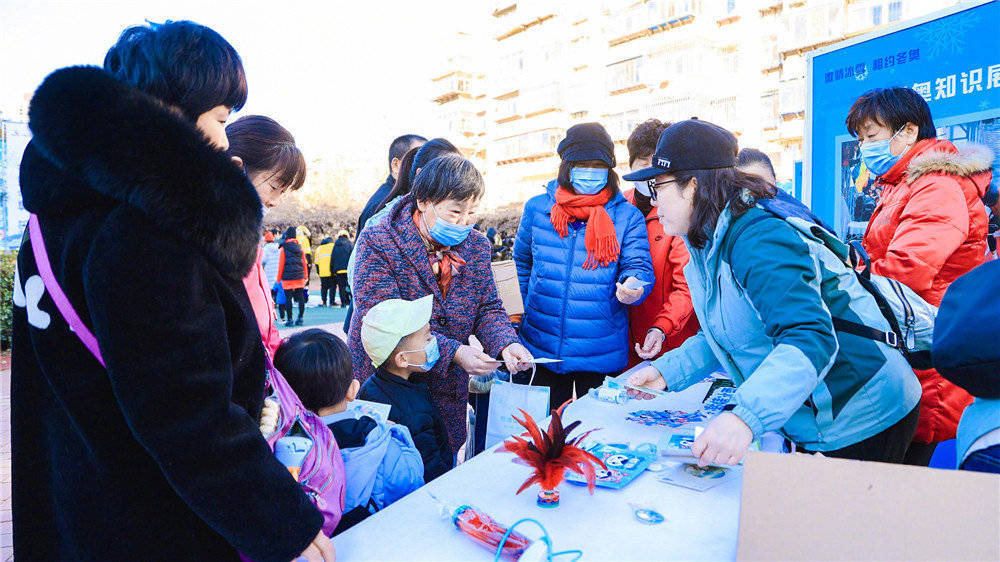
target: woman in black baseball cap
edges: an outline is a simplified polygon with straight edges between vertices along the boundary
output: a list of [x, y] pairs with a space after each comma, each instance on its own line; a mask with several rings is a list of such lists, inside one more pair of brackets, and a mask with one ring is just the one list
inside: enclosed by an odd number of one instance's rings
[[758, 201], [775, 197], [775, 187], [764, 179], [736, 169], [738, 149], [735, 137], [725, 129], [703, 121], [691, 120], [672, 125], [661, 134], [650, 167], [623, 177], [632, 181], [648, 180], [665, 234], [685, 236], [691, 259], [685, 269], [695, 313], [703, 330], [632, 377], [631, 383], [657, 389], [682, 390], [714, 371], [726, 370], [738, 387], [733, 399], [695, 441], [692, 450], [701, 465], [731, 465], [740, 462], [752, 441], [768, 431], [781, 431], [802, 449], [837, 457], [900, 463], [917, 424], [920, 386], [902, 354], [885, 343], [834, 330], [834, 318], [847, 319], [884, 331], [890, 329], [871, 295], [861, 286], [855, 273], [806, 228], [802, 229], [756, 205]]

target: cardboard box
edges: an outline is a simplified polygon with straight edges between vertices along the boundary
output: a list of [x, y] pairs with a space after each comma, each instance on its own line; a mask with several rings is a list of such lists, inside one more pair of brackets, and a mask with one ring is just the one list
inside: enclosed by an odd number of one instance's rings
[[742, 560], [1000, 560], [1000, 475], [827, 458], [809, 455], [751, 452], [745, 462], [737, 559]]
[[523, 314], [524, 308], [522, 297], [520, 291], [516, 268], [515, 264], [513, 260], [492, 262], [492, 268], [496, 286], [501, 300], [508, 314], [512, 316], [516, 315]]

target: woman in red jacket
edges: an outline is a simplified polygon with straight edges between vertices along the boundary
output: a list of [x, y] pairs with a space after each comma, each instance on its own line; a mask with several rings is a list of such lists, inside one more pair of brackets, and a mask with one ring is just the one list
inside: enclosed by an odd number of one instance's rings
[[[868, 91], [853, 104], [846, 121], [848, 130], [859, 140], [862, 158], [867, 168], [878, 177], [874, 188], [880, 192], [877, 205], [869, 221], [863, 243], [872, 260], [872, 272], [906, 284], [928, 302], [937, 305], [952, 281], [985, 261], [987, 250], [987, 215], [982, 199], [990, 184], [994, 155], [986, 148], [971, 145], [961, 152], [948, 140], [938, 140], [928, 105], [913, 89], [895, 87]], [[961, 414], [972, 399], [964, 390], [946, 381], [935, 370], [917, 371], [923, 387], [919, 425], [906, 458], [908, 464], [927, 465], [938, 442], [954, 438]]]
[[[647, 299], [640, 304], [631, 306], [629, 310], [630, 339], [634, 346], [629, 355], [629, 368], [644, 360], [656, 358], [671, 349], [676, 348], [699, 329], [698, 321], [694, 315], [687, 283], [682, 270], [689, 260], [689, 254], [682, 237], [666, 235], [651, 204], [647, 182], [634, 182], [635, 188], [624, 192], [625, 198], [639, 208], [645, 217], [655, 279], [652, 291]], [[639, 124], [629, 137], [627, 143], [631, 171], [649, 167], [660, 133], [671, 124], [651, 119]]]

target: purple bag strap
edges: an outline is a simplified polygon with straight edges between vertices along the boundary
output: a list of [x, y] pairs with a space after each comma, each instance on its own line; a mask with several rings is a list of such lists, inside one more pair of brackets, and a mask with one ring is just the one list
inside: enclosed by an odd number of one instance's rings
[[46, 289], [49, 293], [57, 308], [72, 330], [102, 366], [106, 366], [100, 351], [97, 340], [93, 334], [80, 318], [54, 276], [42, 236], [41, 230], [37, 215], [31, 214], [29, 218], [29, 233], [32, 250], [39, 273]]

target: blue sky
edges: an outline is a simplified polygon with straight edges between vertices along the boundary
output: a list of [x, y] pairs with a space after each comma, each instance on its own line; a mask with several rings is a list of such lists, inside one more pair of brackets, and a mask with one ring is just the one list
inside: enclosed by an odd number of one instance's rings
[[243, 58], [249, 80], [249, 101], [241, 114], [257, 113], [272, 116], [293, 132], [308, 158], [346, 158], [364, 168], [384, 159], [389, 140], [405, 131], [435, 136], [429, 79], [445, 58], [450, 36], [460, 30], [469, 30], [485, 12], [480, 0], [388, 0], [332, 1], [194, 0], [104, 1], [0, 0], [0, 109], [10, 110], [53, 69], [76, 64], [100, 64], [106, 51], [124, 28], [148, 20], [188, 19], [213, 27], [235, 46]]

